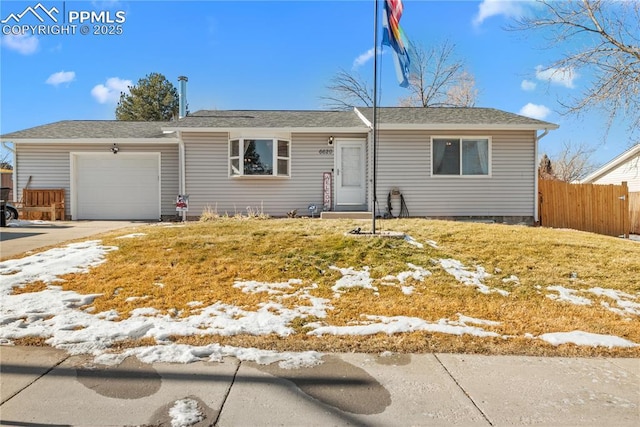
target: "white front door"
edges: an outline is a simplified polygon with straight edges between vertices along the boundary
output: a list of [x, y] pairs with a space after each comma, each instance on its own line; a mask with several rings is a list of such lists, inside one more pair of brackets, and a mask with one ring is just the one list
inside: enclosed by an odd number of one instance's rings
[[366, 181], [365, 176], [366, 154], [366, 146], [364, 140], [336, 140], [336, 153], [335, 174], [336, 196], [336, 210], [345, 210], [347, 209], [366, 210]]

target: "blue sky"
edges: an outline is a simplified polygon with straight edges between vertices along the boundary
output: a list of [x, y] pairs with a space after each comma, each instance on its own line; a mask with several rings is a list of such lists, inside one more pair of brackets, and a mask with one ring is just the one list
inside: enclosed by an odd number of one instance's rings
[[[162, 73], [177, 86], [177, 76], [188, 75], [188, 100], [190, 112], [202, 109], [321, 109], [329, 80], [341, 68], [371, 77], [374, 65], [370, 53], [373, 46], [374, 4], [372, 0], [329, 1], [31, 1], [1, 0], [0, 21], [40, 4], [50, 11], [54, 7], [69, 21], [73, 12], [96, 12], [107, 22], [106, 26], [88, 22], [90, 34], [80, 35], [82, 24], [74, 20], [76, 34], [7, 35], [5, 27], [0, 42], [0, 134], [57, 121], [72, 119], [112, 119], [120, 91], [151, 72]], [[579, 118], [560, 115], [558, 101], [579, 93], [588, 82], [585, 76], [575, 75], [553, 80], [538, 71], [563, 52], [545, 49], [546, 41], [537, 34], [505, 31], [514, 16], [536, 11], [528, 1], [421, 1], [405, 0], [401, 24], [412, 41], [426, 46], [448, 40], [456, 45], [456, 51], [474, 77], [479, 94], [477, 106], [496, 108], [560, 124], [560, 129], [552, 132], [541, 141], [540, 151], [554, 155], [564, 143], [586, 143], [597, 148], [592, 160], [601, 164], [613, 158], [629, 147], [629, 135], [623, 122], [605, 134], [607, 115], [594, 113]], [[381, 105], [396, 105], [399, 97], [408, 95], [408, 91], [398, 86], [389, 50], [379, 56]], [[21, 17], [20, 24], [40, 24], [30, 13]], [[97, 35], [92, 32], [101, 29], [116, 31], [122, 34]], [[55, 23], [41, 13], [46, 25]]]

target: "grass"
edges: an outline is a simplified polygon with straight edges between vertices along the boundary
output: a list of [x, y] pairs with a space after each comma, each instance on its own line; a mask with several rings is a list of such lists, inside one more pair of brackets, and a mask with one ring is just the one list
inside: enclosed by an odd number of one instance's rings
[[[245, 293], [231, 285], [236, 281], [285, 282], [290, 279], [302, 279], [298, 289], [316, 283], [319, 287], [310, 292], [315, 296], [330, 299], [333, 307], [324, 322], [341, 327], [362, 320], [361, 314], [416, 317], [432, 322], [445, 318], [456, 320], [459, 312], [471, 317], [501, 322], [496, 326], [481, 326], [487, 330], [514, 338], [483, 338], [421, 332], [366, 336], [307, 336], [308, 324], [317, 318], [295, 319], [293, 326], [296, 332], [289, 337], [240, 335], [228, 337], [213, 335], [173, 338], [177, 342], [201, 345], [214, 343], [293, 351], [303, 350], [377, 352], [388, 350], [398, 352], [454, 352], [556, 356], [603, 356], [640, 357], [640, 349], [611, 349], [600, 347], [581, 347], [570, 344], [555, 346], [524, 336], [578, 330], [601, 334], [609, 334], [640, 343], [640, 318], [636, 315], [623, 316], [601, 307], [601, 301], [614, 305], [613, 300], [590, 293], [579, 294], [593, 300], [593, 305], [581, 306], [549, 299], [547, 287], [556, 285], [577, 290], [601, 287], [633, 294], [640, 303], [640, 243], [577, 231], [417, 219], [378, 221], [380, 229], [405, 232], [419, 242], [436, 241], [437, 247], [426, 245], [421, 250], [401, 239], [354, 237], [344, 234], [355, 227], [370, 228], [368, 221], [291, 219], [243, 219], [211, 215], [207, 221], [188, 223], [182, 227], [144, 226], [134, 231], [147, 234], [139, 238], [116, 239], [131, 230], [101, 236], [104, 245], [118, 246], [119, 250], [108, 253], [106, 263], [92, 269], [90, 273], [66, 275], [64, 288], [82, 293], [104, 295], [94, 301], [95, 312], [116, 309], [124, 319], [134, 308], [153, 307], [167, 314], [186, 316], [198, 309], [186, 303], [200, 300], [205, 306], [220, 302], [252, 310], [268, 300], [267, 294]], [[379, 295], [364, 289], [349, 290], [336, 299], [331, 288], [342, 275], [330, 266], [362, 268], [368, 265], [372, 279], [408, 270], [407, 263], [422, 266], [433, 273], [422, 282], [410, 280], [405, 284], [415, 286], [414, 294], [405, 295], [398, 284], [385, 286], [376, 281]], [[461, 284], [438, 264], [437, 259], [457, 259], [473, 271], [478, 264], [492, 275], [483, 282], [488, 286], [508, 291], [508, 296], [481, 293], [475, 288]], [[286, 299], [288, 305], [307, 304], [303, 299]], [[34, 284], [18, 292], [38, 291], [42, 286]], [[133, 341], [118, 344], [123, 347], [147, 344]], [[512, 275], [518, 276], [519, 283], [502, 281]]]

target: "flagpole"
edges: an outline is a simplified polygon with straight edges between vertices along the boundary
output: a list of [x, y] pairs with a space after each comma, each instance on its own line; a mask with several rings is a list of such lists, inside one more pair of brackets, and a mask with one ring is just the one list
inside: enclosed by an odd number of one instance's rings
[[374, 58], [373, 97], [373, 108], [372, 131], [373, 135], [372, 140], [372, 161], [373, 159], [372, 172], [373, 179], [372, 186], [372, 232], [375, 236], [376, 230], [376, 212], [377, 192], [376, 185], [377, 177], [376, 173], [377, 155], [377, 150], [376, 146], [377, 142], [377, 81], [378, 73], [377, 69], [378, 53], [378, 0], [374, 0], [375, 5], [374, 18]]

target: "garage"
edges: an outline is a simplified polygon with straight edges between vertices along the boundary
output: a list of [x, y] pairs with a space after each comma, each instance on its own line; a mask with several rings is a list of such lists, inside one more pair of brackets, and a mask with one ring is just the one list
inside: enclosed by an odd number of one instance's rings
[[160, 153], [72, 153], [72, 177], [71, 198], [73, 219], [114, 220], [158, 220], [160, 216]]

